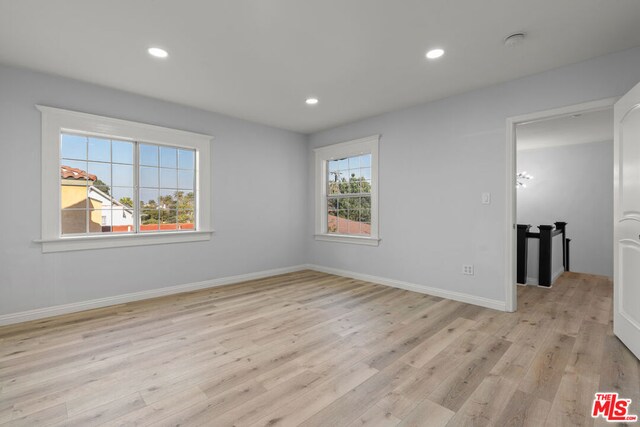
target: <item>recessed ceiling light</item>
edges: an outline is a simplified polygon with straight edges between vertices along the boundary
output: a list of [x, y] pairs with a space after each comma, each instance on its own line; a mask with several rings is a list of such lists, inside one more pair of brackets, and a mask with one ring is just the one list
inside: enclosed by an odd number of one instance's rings
[[429, 59], [435, 59], [439, 58], [444, 55], [445, 51], [442, 49], [439, 48], [430, 50], [426, 53], [426, 57]]
[[148, 53], [153, 56], [159, 58], [167, 58], [169, 53], [165, 50], [160, 48], [154, 47], [152, 47], [148, 49]]
[[306, 102], [307, 105], [316, 105], [318, 103], [318, 99], [316, 98], [307, 98], [305, 102]]

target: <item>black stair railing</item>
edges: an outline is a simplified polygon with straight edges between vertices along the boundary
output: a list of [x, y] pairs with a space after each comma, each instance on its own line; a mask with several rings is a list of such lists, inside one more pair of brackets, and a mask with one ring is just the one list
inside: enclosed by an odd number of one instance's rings
[[567, 239], [566, 234], [567, 222], [555, 222], [555, 225], [539, 225], [539, 233], [530, 232], [531, 225], [517, 224], [517, 283], [526, 284], [528, 260], [528, 239], [535, 238], [540, 240], [539, 248], [538, 285], [545, 287], [550, 287], [552, 283], [553, 273], [552, 269], [553, 261], [553, 238], [558, 235], [562, 234], [563, 262], [564, 271], [570, 271], [569, 256], [569, 250], [571, 239]]

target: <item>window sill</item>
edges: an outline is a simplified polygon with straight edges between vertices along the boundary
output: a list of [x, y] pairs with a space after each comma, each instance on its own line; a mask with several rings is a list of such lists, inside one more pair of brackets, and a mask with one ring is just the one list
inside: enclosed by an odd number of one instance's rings
[[214, 231], [182, 231], [180, 232], [167, 232], [143, 234], [119, 234], [104, 236], [93, 236], [65, 237], [54, 239], [35, 240], [34, 242], [42, 244], [42, 253], [98, 249], [164, 244], [203, 241], [209, 241]]
[[377, 238], [346, 235], [330, 234], [316, 234], [315, 239], [319, 241], [326, 241], [342, 243], [363, 245], [370, 246], [378, 246], [381, 239]]

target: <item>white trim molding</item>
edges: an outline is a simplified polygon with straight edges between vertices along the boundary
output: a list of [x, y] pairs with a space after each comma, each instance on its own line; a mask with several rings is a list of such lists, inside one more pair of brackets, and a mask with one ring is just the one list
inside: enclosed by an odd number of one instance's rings
[[[327, 241], [374, 246], [378, 246], [380, 241], [379, 234], [378, 207], [378, 167], [380, 135], [376, 134], [371, 136], [327, 146], [319, 147], [314, 149], [315, 155], [315, 239], [321, 241]], [[356, 156], [364, 154], [371, 154], [371, 236], [366, 236], [328, 233], [327, 202], [327, 164], [332, 159]]]
[[506, 306], [504, 301], [490, 299], [459, 292], [451, 291], [387, 278], [354, 272], [311, 264], [307, 264], [306, 268], [311, 270], [355, 279], [391, 287], [453, 300], [501, 311], [507, 311]]
[[257, 272], [226, 277], [191, 283], [119, 295], [79, 302], [42, 308], [20, 312], [0, 315], [0, 325], [6, 325], [41, 319], [66, 314], [142, 300], [211, 288], [265, 278], [278, 275], [295, 272], [307, 269], [306, 265], [290, 266]]
[[[173, 243], [210, 240], [213, 230], [211, 202], [211, 136], [202, 134], [152, 125], [45, 106], [36, 105], [42, 116], [42, 209], [41, 238], [34, 242], [42, 244], [42, 252], [48, 252]], [[196, 176], [195, 180], [196, 218], [195, 231], [119, 234], [91, 236], [61, 236], [61, 198], [59, 185], [60, 169], [60, 135], [64, 131], [132, 141], [187, 148], [196, 150]]]

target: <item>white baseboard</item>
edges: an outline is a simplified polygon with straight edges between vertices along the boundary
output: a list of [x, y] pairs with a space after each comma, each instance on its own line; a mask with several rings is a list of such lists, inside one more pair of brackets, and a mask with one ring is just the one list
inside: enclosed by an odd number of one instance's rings
[[97, 299], [67, 304], [41, 308], [20, 312], [0, 315], [0, 325], [6, 325], [18, 323], [93, 309], [164, 296], [243, 282], [307, 269], [307, 265], [299, 265], [290, 267], [280, 268], [245, 274], [167, 287]]
[[398, 280], [385, 278], [338, 269], [316, 265], [308, 264], [306, 268], [317, 271], [356, 279], [373, 283], [411, 291], [430, 295], [467, 303], [502, 311], [506, 311], [506, 306], [505, 301], [496, 300], [480, 297], [458, 292], [445, 290], [437, 288], [400, 281]]
[[[551, 285], [555, 284], [556, 280], [564, 273], [564, 268], [558, 270], [553, 274], [552, 278]], [[529, 285], [538, 286], [539, 282], [538, 278], [527, 277], [526, 280], [526, 284]]]
[[356, 279], [378, 284], [449, 299], [502, 311], [506, 311], [505, 301], [494, 300], [462, 293], [451, 291], [385, 278], [310, 264], [268, 270], [179, 285], [120, 295], [36, 309], [20, 312], [0, 315], [0, 325], [6, 325], [41, 319], [66, 314], [142, 300], [226, 285], [309, 269], [317, 271]]
[[559, 277], [564, 273], [564, 267], [561, 268], [555, 272], [552, 278], [552, 284], [554, 284]]

